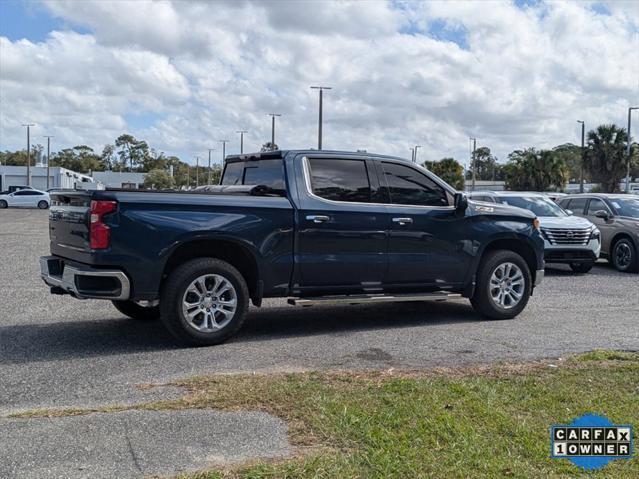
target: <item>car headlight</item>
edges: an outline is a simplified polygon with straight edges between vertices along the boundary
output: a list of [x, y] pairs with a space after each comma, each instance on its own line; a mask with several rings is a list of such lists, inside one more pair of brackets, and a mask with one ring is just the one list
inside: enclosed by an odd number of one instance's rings
[[600, 230], [596, 227], [593, 227], [590, 237], [591, 240], [600, 240], [601, 236]]

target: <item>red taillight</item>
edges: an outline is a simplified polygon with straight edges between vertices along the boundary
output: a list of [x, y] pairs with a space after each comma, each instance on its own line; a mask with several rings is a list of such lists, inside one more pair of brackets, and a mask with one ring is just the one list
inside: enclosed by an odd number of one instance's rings
[[92, 200], [90, 206], [90, 249], [105, 249], [109, 247], [110, 243], [110, 227], [103, 222], [103, 216], [117, 210], [117, 201]]

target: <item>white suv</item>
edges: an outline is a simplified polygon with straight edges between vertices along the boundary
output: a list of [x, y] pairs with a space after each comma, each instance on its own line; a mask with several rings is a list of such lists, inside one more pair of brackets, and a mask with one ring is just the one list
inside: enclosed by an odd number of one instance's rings
[[568, 264], [575, 273], [587, 273], [598, 259], [601, 251], [601, 235], [599, 229], [588, 219], [577, 216], [572, 216], [572, 212], [564, 210], [542, 193], [477, 191], [470, 193], [469, 197], [473, 200], [490, 203], [498, 203], [529, 210], [536, 214], [540, 222], [541, 232], [545, 242], [545, 249], [544, 254], [546, 263], [559, 263]]

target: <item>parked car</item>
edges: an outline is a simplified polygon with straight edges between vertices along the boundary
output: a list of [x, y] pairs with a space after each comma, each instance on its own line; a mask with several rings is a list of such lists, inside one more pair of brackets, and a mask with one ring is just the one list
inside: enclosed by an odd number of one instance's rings
[[539, 219], [541, 226], [541, 231], [545, 244], [545, 263], [558, 263], [568, 264], [575, 273], [586, 273], [590, 271], [599, 257], [601, 249], [601, 243], [600, 232], [594, 224], [587, 219], [570, 215], [555, 203], [544, 193], [514, 192], [489, 192], [474, 192], [470, 195], [471, 199], [486, 202], [503, 204], [521, 208], [532, 211]]
[[14, 207], [29, 208], [36, 208], [45, 209], [49, 208], [50, 202], [50, 197], [48, 193], [43, 191], [35, 190], [29, 187], [29, 188], [20, 189], [10, 193], [0, 195], [0, 208]]
[[571, 195], [561, 199], [558, 203], [563, 207], [569, 209], [576, 215], [586, 218], [595, 223], [601, 232], [602, 238], [602, 256], [608, 259], [618, 271], [639, 273], [639, 198], [634, 195], [589, 193], [590, 194]]
[[369, 154], [307, 150], [270, 152], [228, 157], [219, 186], [191, 192], [165, 192], [110, 190], [54, 192], [49, 224], [52, 256], [41, 257], [41, 274], [52, 293], [111, 300], [123, 314], [140, 319], [160, 317], [167, 329], [180, 341], [199, 346], [223, 342], [241, 327], [250, 299], [258, 307], [266, 297], [287, 297], [292, 305], [371, 303], [458, 299], [469, 298], [475, 309], [486, 318], [503, 319], [517, 317], [544, 276], [543, 243], [535, 213], [502, 205], [470, 206], [464, 194], [459, 193], [432, 173], [405, 160]]
[[1, 195], [9, 194], [23, 189], [34, 189], [30, 186], [14, 185], [10, 185], [6, 191], [1, 191], [0, 194]]

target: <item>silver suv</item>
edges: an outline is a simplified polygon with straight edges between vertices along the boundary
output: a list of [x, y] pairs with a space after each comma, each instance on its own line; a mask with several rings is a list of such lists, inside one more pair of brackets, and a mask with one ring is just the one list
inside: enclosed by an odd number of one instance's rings
[[577, 216], [573, 216], [553, 202], [547, 195], [540, 193], [518, 192], [483, 192], [477, 191], [469, 195], [472, 200], [490, 203], [500, 203], [529, 210], [536, 214], [540, 222], [541, 232], [545, 242], [544, 254], [546, 263], [559, 263], [568, 264], [575, 273], [588, 273], [599, 257], [601, 249], [601, 238], [599, 229], [588, 219]]
[[608, 259], [618, 271], [639, 273], [639, 196], [623, 194], [617, 194], [589, 193], [591, 194], [570, 195], [557, 200], [560, 206], [573, 211], [575, 215], [582, 216], [592, 221], [601, 230], [602, 240], [602, 256]]

